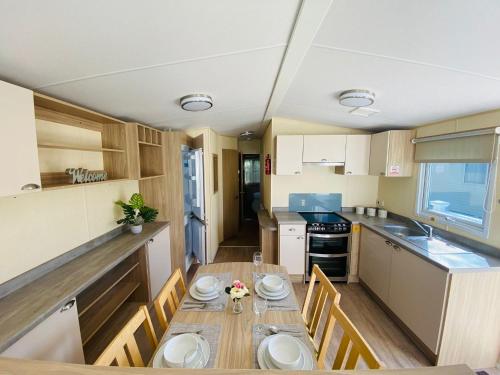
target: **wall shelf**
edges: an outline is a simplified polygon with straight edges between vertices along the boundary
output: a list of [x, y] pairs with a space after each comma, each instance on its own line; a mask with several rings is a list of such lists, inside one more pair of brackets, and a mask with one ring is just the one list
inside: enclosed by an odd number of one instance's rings
[[39, 148], [56, 149], [74, 150], [78, 151], [101, 152], [111, 152], [124, 153], [125, 151], [121, 149], [105, 148], [98, 147], [76, 146], [66, 145], [62, 144], [48, 143], [39, 143], [38, 146]]
[[63, 177], [69, 177], [63, 172], [55, 172], [51, 173], [41, 173], [42, 183], [42, 191], [56, 190], [61, 189], [73, 188], [77, 187], [93, 185], [110, 183], [122, 181], [126, 181], [129, 180], [125, 178], [119, 179], [110, 179], [103, 181], [88, 183], [73, 184], [65, 182], [60, 182]]
[[149, 176], [142, 177], [138, 180], [147, 180], [159, 178], [166, 176], [163, 174], [159, 174], [161, 175], [157, 175]]
[[149, 143], [151, 142], [138, 141], [139, 145], [146, 146], [158, 147], [162, 147], [162, 145], [161, 144]]

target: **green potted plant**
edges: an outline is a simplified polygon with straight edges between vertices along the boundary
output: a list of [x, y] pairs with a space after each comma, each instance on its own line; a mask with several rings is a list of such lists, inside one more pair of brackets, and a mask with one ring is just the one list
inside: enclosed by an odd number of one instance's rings
[[126, 203], [120, 200], [114, 203], [122, 207], [125, 217], [117, 221], [118, 224], [128, 224], [130, 228], [132, 233], [137, 234], [142, 232], [142, 224], [144, 223], [153, 222], [156, 218], [158, 214], [158, 210], [150, 207], [145, 206], [144, 201], [142, 195], [138, 193], [134, 193], [131, 197], [128, 203]]

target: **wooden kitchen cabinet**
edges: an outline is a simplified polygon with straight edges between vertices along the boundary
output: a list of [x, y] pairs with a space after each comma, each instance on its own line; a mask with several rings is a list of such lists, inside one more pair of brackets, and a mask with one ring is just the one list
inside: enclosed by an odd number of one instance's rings
[[438, 353], [438, 347], [445, 305], [448, 282], [448, 273], [399, 246], [393, 245], [388, 306], [413, 332], [424, 344], [436, 354]]
[[414, 145], [410, 142], [414, 135], [414, 131], [410, 130], [393, 130], [371, 135], [370, 161], [369, 166], [369, 174], [377, 176], [400, 177], [410, 177], [412, 174], [414, 159]]
[[361, 135], [347, 135], [346, 141], [344, 175], [369, 175], [371, 139], [371, 135], [359, 134]]
[[1, 353], [1, 356], [26, 359], [51, 361], [71, 363], [84, 364], [84, 358], [76, 302], [73, 298], [68, 303], [57, 310], [23, 336], [11, 346]]
[[344, 163], [346, 159], [346, 135], [304, 135], [304, 148], [302, 160], [305, 163]]
[[305, 272], [305, 248], [306, 246], [305, 225], [279, 225], [278, 230], [278, 253], [279, 265], [286, 267], [289, 274], [292, 275], [299, 275], [303, 276]]
[[393, 249], [391, 244], [382, 237], [363, 227], [361, 234], [359, 264], [359, 277], [383, 302], [387, 304], [389, 300], [389, 290], [391, 279], [391, 261]]
[[154, 300], [170, 276], [172, 271], [171, 268], [170, 234], [169, 226], [148, 241], [147, 246], [148, 267], [149, 271], [150, 287], [151, 298]]
[[0, 139], [0, 172], [2, 176], [0, 184], [0, 196], [10, 196], [40, 189], [41, 185], [35, 122], [33, 91], [1, 81], [0, 82], [0, 120], [2, 124], [2, 135]]
[[298, 175], [302, 174], [302, 160], [304, 136], [300, 135], [281, 135], [276, 137], [276, 175]]

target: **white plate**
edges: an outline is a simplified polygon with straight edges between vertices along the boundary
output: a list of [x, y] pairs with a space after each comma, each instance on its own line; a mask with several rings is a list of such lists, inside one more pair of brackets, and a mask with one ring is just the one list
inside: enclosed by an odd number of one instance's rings
[[[267, 336], [261, 343], [258, 348], [257, 355], [258, 364], [261, 369], [279, 369], [278, 367], [274, 366], [267, 354], [268, 350], [267, 349], [268, 344], [272, 336]], [[298, 369], [288, 370], [282, 370], [285, 371], [311, 370], [314, 368], [314, 363], [312, 355], [308, 347], [300, 339], [296, 339], [301, 349], [301, 358]]]
[[285, 286], [284, 291], [280, 292], [280, 294], [272, 294], [263, 288], [261, 279], [255, 283], [255, 290], [258, 295], [263, 298], [270, 300], [280, 300], [286, 298], [290, 293], [290, 288], [287, 283]]
[[[202, 364], [201, 362], [194, 368], [205, 368], [209, 360], [210, 356], [210, 346], [207, 340], [201, 335], [193, 334], [199, 341], [201, 345], [203, 352], [205, 360]], [[164, 342], [158, 349], [153, 359], [152, 366], [154, 368], [170, 368], [166, 364], [164, 360], [163, 355], [164, 348], [168, 342]]]
[[189, 290], [191, 296], [195, 299], [201, 301], [207, 301], [215, 299], [218, 297], [218, 292], [216, 291], [211, 294], [205, 295], [200, 294], [197, 290], [195, 284], [195, 283], [192, 284]]
[[195, 283], [197, 292], [202, 295], [208, 295], [212, 294], [217, 291], [216, 290], [217, 285], [218, 281], [214, 276], [202, 276], [197, 279]]

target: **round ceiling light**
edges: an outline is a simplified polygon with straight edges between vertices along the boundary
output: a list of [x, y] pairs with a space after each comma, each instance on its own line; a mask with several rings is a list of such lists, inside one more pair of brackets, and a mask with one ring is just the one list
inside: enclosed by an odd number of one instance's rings
[[213, 101], [211, 96], [204, 94], [191, 94], [185, 96], [180, 99], [180, 104], [183, 110], [190, 111], [202, 111], [210, 109], [213, 105]]
[[350, 90], [344, 91], [339, 95], [339, 101], [342, 105], [350, 107], [362, 107], [369, 106], [373, 104], [375, 99], [375, 94], [367, 90], [352, 89], [354, 90]]

